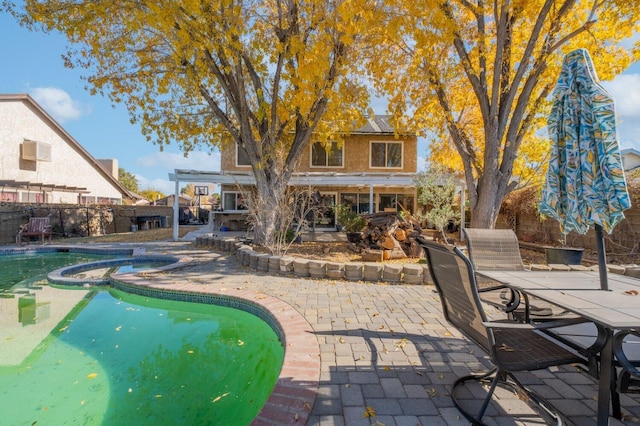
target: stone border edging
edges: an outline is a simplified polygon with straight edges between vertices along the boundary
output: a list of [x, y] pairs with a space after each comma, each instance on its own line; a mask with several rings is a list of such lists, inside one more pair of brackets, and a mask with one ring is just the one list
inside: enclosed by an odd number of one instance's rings
[[405, 264], [366, 262], [359, 263], [353, 262], [340, 263], [314, 259], [298, 258], [290, 256], [275, 256], [254, 251], [252, 247], [232, 238], [223, 238], [211, 235], [197, 236], [195, 242], [196, 247], [209, 248], [234, 253], [241, 265], [260, 272], [284, 275], [291, 275], [302, 278], [343, 280], [356, 281], [381, 282], [391, 284], [414, 284], [421, 285], [432, 284], [427, 264]]
[[[256, 271], [284, 275], [292, 275], [303, 278], [344, 280], [355, 281], [381, 282], [391, 284], [407, 284], [422, 285], [433, 284], [426, 264], [390, 264], [371, 262], [356, 263], [352, 262], [342, 263], [288, 256], [275, 256], [254, 251], [252, 247], [241, 242], [234, 238], [223, 238], [210, 234], [196, 237], [195, 246], [205, 248], [211, 248], [236, 254], [240, 264]], [[526, 269], [543, 271], [582, 270], [598, 271], [598, 266], [570, 265], [553, 264], [549, 265], [539, 264], [524, 265]], [[640, 266], [636, 265], [621, 266], [617, 265], [607, 265], [608, 272], [640, 278]]]

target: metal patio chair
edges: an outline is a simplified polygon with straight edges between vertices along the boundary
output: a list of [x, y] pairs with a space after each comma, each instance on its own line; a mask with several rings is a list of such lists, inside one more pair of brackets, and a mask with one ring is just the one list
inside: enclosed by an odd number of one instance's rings
[[614, 352], [620, 371], [617, 383], [617, 391], [621, 393], [640, 393], [640, 330], [625, 330], [616, 333], [614, 340]]
[[[478, 291], [472, 264], [457, 247], [443, 245], [418, 237], [418, 241], [425, 251], [431, 275], [440, 296], [445, 319], [488, 353], [495, 368], [481, 374], [474, 374], [458, 378], [453, 384], [451, 396], [456, 407], [473, 425], [482, 425], [482, 418], [489, 404], [497, 384], [507, 385], [525, 394], [524, 400], [534, 402], [541, 410], [541, 415], [562, 425], [562, 418], [553, 407], [521, 384], [515, 376], [514, 372], [532, 371], [560, 365], [586, 362], [581, 356], [557, 344], [540, 330], [546, 327], [554, 327], [553, 321], [539, 324], [517, 323], [510, 319], [490, 322], [487, 318]], [[485, 382], [491, 380], [489, 391], [477, 414], [473, 414], [463, 408], [456, 397], [456, 388], [466, 382], [472, 380]]]
[[[558, 327], [545, 328], [544, 332], [568, 345], [589, 360], [588, 365], [589, 373], [596, 378], [598, 374], [599, 352], [605, 342], [605, 333], [594, 324], [583, 319], [551, 303], [539, 299], [517, 294], [510, 294], [502, 290], [497, 298], [495, 290], [503, 287], [491, 280], [476, 276], [481, 299], [491, 305], [504, 308], [514, 319], [526, 323], [535, 322], [553, 321]], [[515, 233], [510, 229], [497, 229], [463, 228], [470, 260], [475, 271], [524, 271], [525, 267], [520, 254], [519, 242]]]

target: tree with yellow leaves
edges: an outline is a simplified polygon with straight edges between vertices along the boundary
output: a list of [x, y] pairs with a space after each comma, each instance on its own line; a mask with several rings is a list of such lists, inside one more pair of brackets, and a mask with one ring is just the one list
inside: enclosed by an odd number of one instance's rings
[[548, 144], [537, 133], [544, 128], [550, 94], [555, 84], [564, 54], [578, 47], [587, 47], [591, 51], [601, 78], [608, 79], [623, 71], [633, 58], [639, 58], [638, 49], [626, 50], [618, 43], [640, 29], [639, 0], [514, 0], [386, 0], [387, 18], [369, 65], [378, 89], [389, 96], [391, 111], [398, 116], [411, 116], [414, 125], [436, 135], [432, 148], [435, 159], [450, 166], [461, 162], [469, 194], [472, 226], [490, 228], [494, 226], [503, 198], [532, 174], [514, 179], [514, 173], [527, 170], [524, 163], [540, 164], [548, 150]]
[[113, 102], [125, 102], [133, 121], [141, 124], [147, 139], [161, 145], [177, 142], [186, 154], [198, 146], [220, 147], [225, 144], [237, 144], [249, 157], [256, 183], [254, 204], [258, 215], [254, 230], [256, 242], [268, 242], [276, 230], [278, 201], [284, 195], [294, 166], [313, 133], [319, 140], [328, 140], [330, 133], [357, 125], [368, 104], [367, 87], [358, 79], [355, 65], [360, 63], [358, 44], [375, 10], [374, 0], [265, 0], [178, 1], [156, 0], [119, 1], [27, 0], [23, 9], [10, 2], [4, 5], [25, 26], [46, 31], [57, 30], [66, 35], [72, 46], [65, 59], [68, 66], [85, 68], [91, 92], [108, 95]]

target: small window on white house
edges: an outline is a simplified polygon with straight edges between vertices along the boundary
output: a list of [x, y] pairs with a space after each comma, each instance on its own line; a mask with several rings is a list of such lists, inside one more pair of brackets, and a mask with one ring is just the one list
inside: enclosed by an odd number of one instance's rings
[[236, 166], [251, 166], [251, 161], [250, 163], [249, 157], [245, 150], [241, 148], [237, 143], [236, 146]]
[[336, 142], [331, 142], [324, 146], [319, 142], [314, 142], [311, 147], [311, 167], [343, 167], [343, 146], [341, 146]]
[[402, 168], [403, 142], [371, 142], [370, 147], [370, 166], [373, 168]]

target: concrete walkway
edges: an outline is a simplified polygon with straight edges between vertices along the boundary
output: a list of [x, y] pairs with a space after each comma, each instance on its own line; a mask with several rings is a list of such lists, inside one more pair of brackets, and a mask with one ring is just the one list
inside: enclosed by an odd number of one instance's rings
[[[490, 363], [485, 353], [447, 324], [443, 317], [439, 298], [431, 286], [382, 284], [294, 278], [269, 275], [243, 269], [232, 255], [196, 248], [190, 243], [196, 235], [188, 235], [187, 241], [144, 245], [147, 251], [190, 255], [194, 260], [190, 265], [177, 271], [152, 278], [157, 283], [197, 284], [222, 293], [227, 289], [257, 291], [284, 301], [305, 317], [318, 341], [320, 364], [320, 380], [315, 403], [309, 407], [308, 425], [398, 425], [468, 425], [467, 421], [458, 413], [449, 396], [450, 386], [456, 377], [486, 369]], [[572, 425], [595, 425], [597, 382], [576, 367], [569, 366], [519, 375], [522, 381], [558, 408]], [[484, 419], [488, 425], [539, 425], [545, 423], [516, 395], [501, 389], [490, 406]], [[640, 396], [622, 395], [624, 422], [611, 419], [611, 425], [640, 423]], [[478, 405], [484, 390], [472, 387], [466, 395], [471, 405]]]

